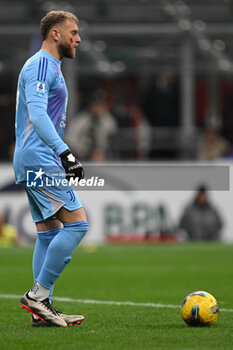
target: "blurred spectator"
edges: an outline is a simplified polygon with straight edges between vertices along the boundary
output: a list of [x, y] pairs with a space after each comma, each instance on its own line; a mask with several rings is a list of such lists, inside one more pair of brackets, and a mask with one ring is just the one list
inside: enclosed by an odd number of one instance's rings
[[[145, 97], [144, 104], [144, 110], [147, 117], [150, 125], [155, 128], [166, 128], [177, 127], [179, 126], [180, 106], [179, 85], [177, 77], [170, 71], [165, 71], [156, 77], [154, 77], [152, 82]], [[156, 158], [165, 159], [177, 157], [179, 156], [178, 151], [173, 148], [165, 150], [152, 150], [149, 156], [153, 159]]]
[[155, 78], [154, 77], [145, 99], [145, 111], [149, 122], [151, 126], [168, 127], [175, 126], [179, 126], [179, 93], [178, 82], [175, 75], [169, 71], [165, 71]]
[[104, 94], [98, 91], [94, 96], [90, 104], [89, 108], [81, 112], [75, 117], [71, 121], [66, 134], [66, 137], [74, 153], [75, 153], [82, 159], [86, 159], [96, 161], [102, 161], [111, 157], [111, 138], [117, 131], [117, 124], [109, 109], [109, 105]]
[[132, 129], [134, 133], [134, 149], [135, 149], [134, 153], [134, 158], [137, 159], [141, 159], [145, 158], [147, 153], [148, 153], [150, 144], [150, 128], [148, 123], [140, 107], [137, 103], [133, 101], [129, 101], [129, 102], [126, 106], [126, 112], [129, 116], [131, 118], [132, 124]]
[[223, 134], [226, 139], [231, 143], [233, 144], [233, 117], [232, 119], [233, 113], [233, 89], [232, 82], [230, 83], [228, 82], [223, 85], [223, 92], [222, 90], [223, 95], [222, 98], [223, 100], [222, 105], [223, 103], [222, 109], [223, 107], [222, 114], [223, 118], [222, 119], [222, 124]]
[[184, 211], [181, 217], [179, 225], [180, 228], [186, 232], [188, 240], [216, 240], [220, 239], [221, 230], [223, 226], [223, 222], [217, 209], [211, 204], [207, 193], [207, 189], [202, 185], [198, 190], [192, 203], [187, 206]]
[[15, 246], [19, 244], [19, 240], [17, 230], [11, 225], [6, 222], [6, 218], [4, 214], [2, 213], [0, 213], [0, 248], [9, 248]]
[[116, 119], [119, 128], [117, 136], [115, 139], [115, 148], [117, 156], [122, 159], [145, 159], [149, 151], [150, 147], [150, 141], [151, 137], [150, 127], [141, 108], [135, 99], [136, 98], [132, 97], [127, 99], [127, 101], [117, 101], [113, 109], [113, 113]]
[[230, 145], [227, 140], [226, 140], [213, 128], [209, 127], [205, 129], [202, 140], [201, 141], [199, 147], [199, 153], [198, 158], [201, 160], [216, 160], [223, 157], [227, 154], [230, 149]]

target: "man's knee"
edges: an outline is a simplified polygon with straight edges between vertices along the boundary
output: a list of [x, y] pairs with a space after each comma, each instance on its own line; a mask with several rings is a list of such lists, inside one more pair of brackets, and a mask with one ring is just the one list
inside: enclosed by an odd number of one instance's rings
[[72, 236], [76, 237], [78, 241], [82, 241], [80, 240], [84, 237], [88, 230], [88, 222], [86, 221], [78, 221], [80, 222], [64, 223], [64, 229], [68, 232], [72, 234]]

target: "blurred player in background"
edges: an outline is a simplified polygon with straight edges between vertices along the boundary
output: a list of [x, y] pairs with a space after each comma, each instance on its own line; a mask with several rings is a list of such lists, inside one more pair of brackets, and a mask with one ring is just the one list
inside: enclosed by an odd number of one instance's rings
[[18, 233], [15, 227], [11, 225], [7, 222], [6, 217], [3, 213], [0, 213], [0, 248], [11, 248], [11, 247], [19, 245], [19, 238]]
[[74, 58], [76, 48], [81, 41], [78, 30], [78, 19], [73, 13], [61, 11], [50, 11], [41, 21], [41, 32], [43, 41], [41, 49], [25, 63], [19, 75], [16, 112], [16, 143], [14, 157], [14, 169], [17, 183], [23, 184], [27, 193], [31, 212], [37, 231], [37, 239], [34, 251], [33, 262], [34, 285], [21, 299], [21, 305], [33, 314], [31, 322], [35, 327], [53, 325], [65, 327], [82, 321], [84, 317], [80, 315], [66, 315], [55, 310], [51, 304], [51, 296], [55, 282], [71, 259], [72, 253], [86, 233], [88, 229], [86, 214], [76, 193], [66, 188], [53, 185], [52, 187], [32, 186], [27, 183], [27, 169], [35, 169], [35, 180], [46, 176], [43, 170], [44, 166], [67, 172], [65, 177], [84, 178], [84, 172], [81, 164], [73, 155], [63, 140], [66, 121], [66, 110], [68, 95], [66, 85], [61, 70], [61, 58]]

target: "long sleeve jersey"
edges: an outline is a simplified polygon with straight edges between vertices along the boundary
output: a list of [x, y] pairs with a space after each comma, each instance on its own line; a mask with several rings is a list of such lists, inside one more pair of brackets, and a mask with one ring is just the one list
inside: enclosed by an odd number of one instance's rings
[[66, 110], [68, 98], [68, 93], [64, 78], [61, 71], [61, 62], [47, 52], [41, 49], [25, 63], [20, 73], [18, 81], [16, 109], [15, 131], [16, 137], [16, 143], [14, 157], [14, 166], [16, 181], [18, 183], [23, 182], [26, 177], [26, 169], [39, 166], [46, 167], [57, 167], [59, 164], [59, 155], [68, 148], [63, 139], [66, 122]]

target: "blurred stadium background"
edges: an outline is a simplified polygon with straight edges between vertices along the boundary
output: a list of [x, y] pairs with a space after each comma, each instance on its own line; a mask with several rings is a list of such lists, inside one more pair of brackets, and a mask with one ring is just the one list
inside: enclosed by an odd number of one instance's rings
[[[232, 0], [188, 0], [184, 1], [152, 0], [114, 0], [45, 1], [39, 0], [18, 1], [0, 1], [0, 110], [1, 118], [0, 141], [0, 209], [6, 216], [8, 222], [17, 228], [22, 244], [34, 241], [35, 230], [31, 220], [25, 193], [15, 186], [11, 162], [14, 145], [14, 123], [15, 101], [18, 74], [25, 61], [40, 48], [41, 43], [39, 27], [40, 20], [48, 10], [62, 9], [75, 12], [80, 20], [80, 35], [82, 39], [75, 61], [63, 60], [63, 70], [69, 91], [67, 142], [77, 151], [84, 163], [113, 162], [160, 164], [220, 164], [229, 165], [229, 176], [233, 157], [233, 7]], [[91, 192], [83, 192], [79, 194], [88, 212], [91, 229], [86, 241], [91, 242], [104, 242], [109, 234], [117, 239], [121, 234], [142, 238], [153, 232], [155, 239], [166, 234], [179, 234], [178, 224], [183, 209], [192, 198], [197, 186], [204, 185], [201, 180], [189, 191], [157, 191], [143, 192], [139, 191]], [[209, 187], [211, 199], [220, 212], [223, 222], [222, 239], [233, 241], [232, 191], [216, 191]], [[89, 127], [85, 122], [94, 114], [102, 115], [103, 123], [98, 127], [94, 121]], [[79, 147], [78, 130], [83, 130], [82, 134], [86, 133]]]

